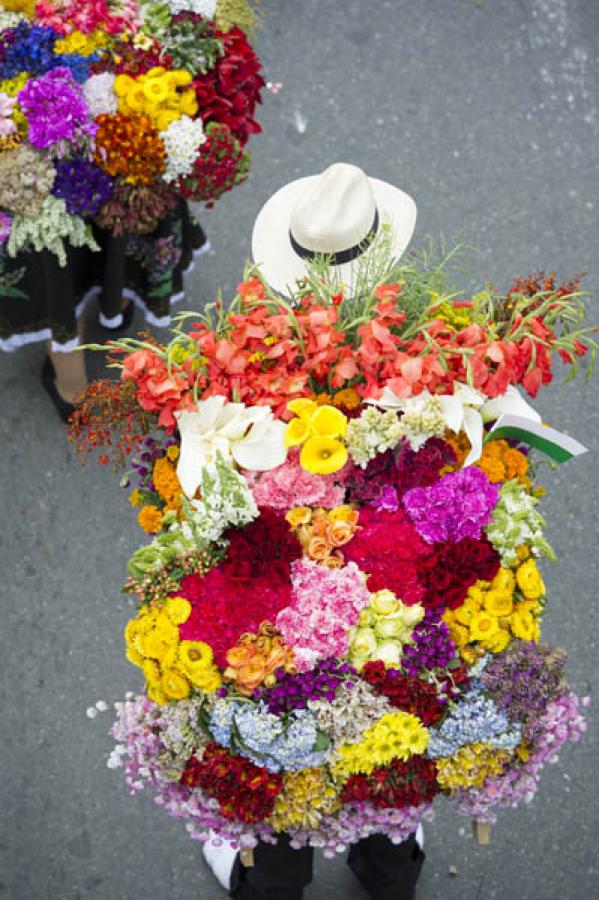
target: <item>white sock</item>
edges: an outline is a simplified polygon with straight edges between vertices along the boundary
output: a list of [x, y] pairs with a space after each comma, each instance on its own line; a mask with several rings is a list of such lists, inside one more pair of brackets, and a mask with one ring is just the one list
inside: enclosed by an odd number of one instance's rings
[[416, 833], [415, 838], [421, 850], [425, 849], [424, 848], [424, 833], [423, 828], [421, 823], [419, 823]]
[[203, 845], [203, 854], [207, 863], [214, 875], [225, 890], [229, 890], [231, 883], [231, 876], [235, 860], [238, 854], [238, 850], [230, 843], [222, 838], [218, 837], [213, 831], [210, 831], [210, 837]]

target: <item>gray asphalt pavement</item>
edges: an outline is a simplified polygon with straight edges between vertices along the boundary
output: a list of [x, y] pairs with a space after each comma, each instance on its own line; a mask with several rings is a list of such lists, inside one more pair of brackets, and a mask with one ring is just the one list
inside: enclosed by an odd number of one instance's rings
[[[289, 179], [317, 172], [335, 160], [352, 161], [409, 192], [419, 205], [416, 245], [429, 234], [464, 235], [480, 249], [473, 261], [474, 280], [507, 287], [511, 278], [542, 268], [565, 276], [587, 270], [590, 320], [597, 323], [599, 171], [599, 2], [588, 0], [263, 0], [264, 22], [258, 41], [269, 79], [284, 83], [279, 95], [266, 94], [261, 119], [265, 133], [253, 141], [254, 166], [251, 180], [202, 217], [214, 247], [190, 279], [188, 307], [197, 309], [221, 287], [228, 293], [240, 278], [254, 218], [266, 196]], [[100, 698], [110, 703], [141, 684], [136, 671], [123, 657], [122, 629], [133, 609], [119, 592], [127, 559], [141, 537], [118, 481], [109, 470], [93, 466], [81, 469], [38, 382], [44, 350], [40, 345], [0, 359], [3, 527], [0, 532], [0, 558], [3, 588], [0, 659], [2, 663], [0, 899], [17, 900], [213, 900], [223, 897], [182, 826], [144, 797], [128, 798], [120, 776], [107, 769], [109, 713], [88, 720], [85, 709]], [[551, 594], [543, 637], [569, 649], [572, 686], [594, 698], [586, 740], [565, 751], [559, 764], [548, 768], [535, 804], [503, 814], [486, 849], [473, 843], [468, 822], [443, 809], [427, 829], [427, 860], [418, 900], [571, 900], [598, 896], [599, 758], [598, 592], [599, 446], [598, 383], [581, 382], [549, 389], [536, 403], [546, 418], [590, 447], [592, 453], [546, 476], [548, 535], [559, 555], [558, 565], [545, 570]], [[341, 860], [318, 861], [308, 900], [365, 897]], [[94, 374], [103, 371], [100, 357], [88, 360]]]

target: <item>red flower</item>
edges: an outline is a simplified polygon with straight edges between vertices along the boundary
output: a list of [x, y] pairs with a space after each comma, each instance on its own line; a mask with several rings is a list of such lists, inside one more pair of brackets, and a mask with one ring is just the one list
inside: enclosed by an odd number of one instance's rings
[[341, 796], [342, 802], [347, 803], [354, 801], [369, 801], [379, 808], [401, 808], [409, 806], [418, 806], [424, 803], [431, 802], [438, 791], [435, 762], [420, 756], [412, 756], [406, 763], [396, 759], [388, 766], [378, 768], [368, 775], [355, 775], [349, 778], [343, 788]]
[[446, 705], [440, 702], [436, 686], [423, 681], [419, 677], [405, 675], [400, 670], [391, 668], [387, 669], [382, 661], [366, 663], [361, 672], [361, 677], [379, 693], [388, 698], [392, 706], [417, 716], [428, 726], [436, 724], [444, 716]]
[[498, 572], [500, 565], [500, 558], [486, 537], [479, 540], [465, 538], [456, 543], [447, 542], [434, 545], [433, 552], [426, 557], [422, 556], [416, 563], [418, 575], [425, 594], [422, 604], [426, 607], [443, 607], [456, 610], [464, 602], [468, 588], [478, 580], [491, 581]]
[[228, 126], [243, 146], [252, 134], [260, 132], [261, 128], [254, 118], [256, 105], [261, 102], [261, 90], [266, 84], [260, 73], [261, 63], [254, 50], [248, 42], [244, 33], [238, 28], [234, 28], [225, 34], [217, 31], [216, 35], [223, 42], [224, 54], [207, 74], [197, 76], [194, 82], [201, 117], [204, 123], [215, 122]]
[[431, 554], [432, 548], [418, 535], [401, 508], [395, 512], [378, 512], [369, 508], [360, 509], [359, 529], [354, 537], [343, 549], [344, 560], [355, 562], [362, 571], [368, 575], [367, 584], [369, 590], [374, 592], [383, 589], [390, 589], [409, 606], [421, 601], [424, 596], [424, 589], [419, 582], [417, 565], [420, 558], [425, 558]]
[[194, 755], [188, 760], [187, 765], [181, 777], [181, 782], [191, 789], [200, 788], [209, 796], [218, 800], [221, 813], [229, 819], [252, 823], [263, 821], [272, 814], [275, 799], [284, 787], [281, 776], [273, 774], [242, 757], [232, 756], [228, 750], [215, 743], [209, 743], [201, 760]]
[[188, 598], [193, 608], [188, 620], [180, 626], [180, 639], [204, 641], [212, 647], [217, 665], [226, 668], [226, 653], [244, 633], [257, 631], [262, 622], [275, 620], [277, 613], [291, 603], [290, 563], [301, 556], [301, 548], [284, 518], [265, 508], [257, 520], [245, 528], [229, 532], [230, 544], [226, 561], [203, 576], [189, 575], [182, 579], [181, 587], [175, 594]]

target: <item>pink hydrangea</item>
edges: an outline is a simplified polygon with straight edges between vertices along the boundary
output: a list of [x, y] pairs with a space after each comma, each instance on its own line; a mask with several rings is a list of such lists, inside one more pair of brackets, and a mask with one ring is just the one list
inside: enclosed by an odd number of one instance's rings
[[251, 472], [244, 472], [253, 494], [256, 503], [260, 508], [269, 507], [287, 512], [291, 507], [302, 506], [320, 507], [330, 509], [343, 504], [345, 495], [345, 487], [351, 471], [351, 466], [347, 466], [339, 472], [327, 476], [313, 475], [304, 470], [299, 463], [299, 452], [294, 449], [289, 452], [286, 462], [277, 468], [263, 473]]
[[330, 569], [306, 559], [301, 559], [292, 564], [292, 576], [293, 596], [292, 603], [277, 615], [276, 625], [289, 645], [293, 646], [297, 664], [300, 671], [306, 671], [320, 658], [331, 656], [342, 656], [348, 648], [348, 630], [357, 623], [361, 611], [368, 603], [369, 595], [363, 574], [353, 562], [341, 569]]

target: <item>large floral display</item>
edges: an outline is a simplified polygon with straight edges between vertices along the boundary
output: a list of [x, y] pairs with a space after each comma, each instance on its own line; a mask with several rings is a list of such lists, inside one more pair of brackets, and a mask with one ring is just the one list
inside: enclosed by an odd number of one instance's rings
[[112, 343], [110, 355], [121, 379], [93, 384], [73, 422], [71, 436], [82, 453], [100, 451], [103, 460], [130, 461], [124, 483], [148, 542], [131, 556], [125, 588], [140, 604], [125, 633], [127, 657], [145, 678], [145, 689], [119, 703], [110, 766], [123, 766], [131, 793], [149, 787], [169, 814], [184, 819], [192, 836], [203, 840], [210, 829], [247, 847], [286, 831], [295, 846], [321, 846], [328, 855], [373, 832], [404, 840], [441, 795], [451, 799], [458, 812], [482, 822], [494, 821], [498, 809], [528, 801], [535, 794], [543, 766], [585, 730], [580, 701], [565, 681], [565, 652], [542, 643], [539, 630], [548, 597], [538, 559], [553, 558], [538, 505], [544, 492], [537, 479], [541, 452], [561, 462], [584, 449], [543, 423], [526, 398], [551, 382], [555, 355], [574, 371], [595, 341], [580, 324], [584, 309], [576, 281], [558, 285], [553, 277], [517, 280], [505, 296], [487, 289], [464, 301], [447, 290], [443, 265], [426, 265], [416, 256], [398, 269], [385, 262], [384, 248], [352, 298], [332, 284], [318, 264], [290, 303], [274, 295], [255, 272], [248, 272], [228, 310], [218, 301], [190, 323], [182, 316], [168, 346], [128, 339]]
[[2, 0], [0, 7], [0, 238], [12, 256], [23, 248], [50, 249], [65, 263], [65, 243], [97, 249], [89, 223], [93, 222], [115, 234], [150, 234], [180, 196], [209, 204], [248, 176], [249, 158], [244, 144], [259, 128], [254, 117], [263, 84], [259, 61], [246, 36], [256, 18], [247, 0], [38, 0]]

